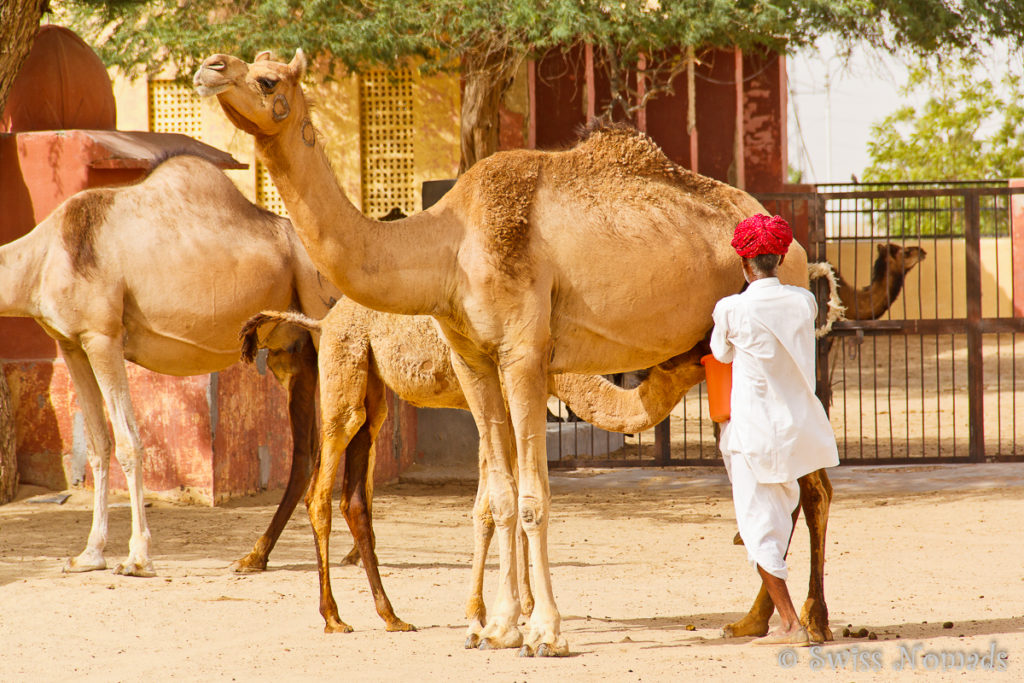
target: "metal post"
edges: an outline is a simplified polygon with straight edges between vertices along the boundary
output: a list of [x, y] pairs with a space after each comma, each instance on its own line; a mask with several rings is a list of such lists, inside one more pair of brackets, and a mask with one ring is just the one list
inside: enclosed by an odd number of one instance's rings
[[982, 337], [980, 326], [982, 317], [980, 247], [980, 206], [979, 195], [975, 192], [967, 191], [964, 196], [965, 227], [967, 322], [968, 402], [969, 426], [969, 459], [978, 463], [984, 460], [984, 399]]
[[670, 417], [666, 417], [662, 422], [658, 423], [655, 427], [655, 455], [656, 463], [660, 465], [667, 465], [671, 457]]

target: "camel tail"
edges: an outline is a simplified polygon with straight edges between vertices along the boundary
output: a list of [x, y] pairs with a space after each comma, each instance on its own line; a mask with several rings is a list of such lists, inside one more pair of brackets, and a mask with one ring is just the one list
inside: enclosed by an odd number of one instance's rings
[[279, 324], [283, 323], [290, 324], [300, 327], [312, 332], [319, 332], [321, 328], [321, 322], [292, 311], [264, 311], [255, 315], [244, 324], [239, 336], [242, 341], [241, 356], [244, 361], [250, 363], [254, 360], [259, 347], [259, 328], [263, 325], [269, 323]]
[[828, 334], [831, 330], [834, 322], [845, 319], [846, 308], [838, 296], [838, 280], [831, 265], [826, 262], [808, 263], [808, 273], [810, 281], [823, 277], [827, 279], [829, 290], [829, 298], [827, 304], [826, 322], [814, 331], [816, 338], [821, 338]]

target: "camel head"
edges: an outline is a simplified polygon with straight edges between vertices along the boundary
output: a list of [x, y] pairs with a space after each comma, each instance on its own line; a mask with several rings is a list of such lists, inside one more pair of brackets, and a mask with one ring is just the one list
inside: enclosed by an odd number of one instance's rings
[[902, 247], [893, 243], [877, 244], [878, 256], [878, 262], [884, 263], [887, 273], [895, 273], [903, 275], [910, 271], [914, 266], [925, 259], [926, 253], [924, 249], [914, 246]]
[[229, 120], [238, 128], [255, 136], [276, 136], [289, 126], [296, 126], [308, 119], [308, 111], [300, 83], [308, 62], [300, 48], [289, 64], [272, 61], [269, 52], [259, 52], [251, 65], [231, 55], [217, 54], [205, 59], [195, 73], [193, 83], [200, 96], [216, 96]]

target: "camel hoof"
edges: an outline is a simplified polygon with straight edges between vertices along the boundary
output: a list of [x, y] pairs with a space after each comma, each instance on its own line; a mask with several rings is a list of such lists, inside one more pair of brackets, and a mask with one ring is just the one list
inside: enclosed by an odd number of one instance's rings
[[477, 649], [484, 651], [487, 650], [493, 650], [500, 649], [488, 638], [482, 638], [479, 642]]
[[386, 632], [413, 632], [417, 630], [416, 627], [400, 619], [397, 619], [386, 624]]
[[344, 622], [337, 620], [330, 620], [325, 624], [324, 633], [349, 633], [353, 632], [353, 628]]
[[811, 642], [818, 643], [832, 641], [833, 635], [828, 624], [828, 612], [823, 602], [809, 597], [805, 602], [801, 611], [800, 620], [807, 630]]
[[100, 554], [99, 556], [83, 553], [77, 557], [68, 559], [61, 570], [65, 573], [81, 573], [99, 570], [104, 570], [108, 567], [105, 560]]
[[464, 645], [465, 649], [477, 649], [480, 643], [480, 638], [475, 634], [471, 634], [467, 636]]
[[267, 558], [258, 558], [250, 554], [233, 562], [229, 567], [230, 571], [241, 574], [250, 573], [259, 573], [265, 571], [267, 567]]
[[526, 658], [530, 657], [534, 657], [534, 653], [532, 649], [527, 645], [523, 645], [519, 651], [517, 656]]
[[536, 650], [536, 657], [563, 657], [568, 655], [567, 647], [564, 652], [559, 652], [554, 645], [550, 645], [546, 643], [542, 643]]
[[831, 642], [834, 638], [831, 630], [828, 626], [820, 627], [809, 625], [805, 625], [809, 639], [812, 644], [818, 644], [826, 642]]
[[768, 631], [768, 624], [760, 624], [744, 623], [745, 619], [740, 621], [724, 626], [721, 631], [722, 638], [729, 638], [746, 637], [750, 636], [759, 637], [766, 635]]
[[157, 576], [151, 561], [148, 561], [144, 564], [137, 562], [127, 561], [117, 565], [112, 572], [117, 575], [138, 577], [141, 578], [151, 578]]

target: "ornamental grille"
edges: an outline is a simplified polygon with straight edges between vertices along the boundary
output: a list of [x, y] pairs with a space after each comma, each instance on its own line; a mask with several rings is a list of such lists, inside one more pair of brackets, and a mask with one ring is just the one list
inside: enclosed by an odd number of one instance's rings
[[415, 212], [413, 90], [411, 69], [387, 70], [371, 70], [360, 76], [360, 122], [362, 201], [363, 214], [379, 219], [396, 207], [407, 215]]
[[270, 211], [281, 216], [288, 217], [289, 215], [282, 199], [266, 167], [258, 160], [255, 163], [255, 174], [256, 200], [257, 204]]
[[192, 88], [184, 84], [169, 80], [153, 80], [148, 83], [149, 115], [149, 127], [152, 132], [175, 133], [183, 134], [201, 140], [202, 121], [200, 99]]

